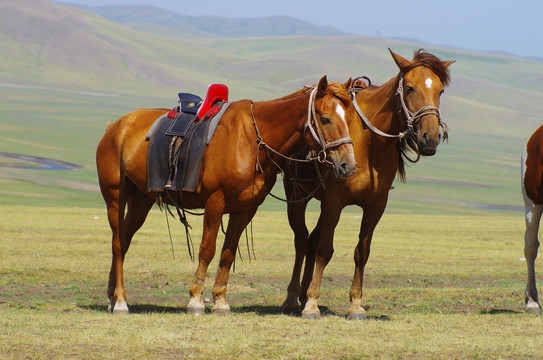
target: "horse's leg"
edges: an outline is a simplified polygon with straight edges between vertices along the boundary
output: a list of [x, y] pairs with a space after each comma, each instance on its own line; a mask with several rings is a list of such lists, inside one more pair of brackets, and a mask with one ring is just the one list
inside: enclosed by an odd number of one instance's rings
[[101, 183], [101, 188], [103, 196], [107, 206], [107, 211], [108, 219], [112, 232], [112, 262], [109, 277], [108, 289], [107, 293], [110, 302], [107, 310], [114, 313], [128, 313], [128, 308], [126, 298], [126, 294], [124, 286], [123, 271], [123, 263], [122, 240], [124, 233], [124, 214], [126, 203], [126, 193], [124, 184], [121, 184], [117, 187], [113, 186], [109, 187]]
[[227, 314], [230, 312], [230, 308], [226, 299], [226, 293], [230, 269], [235, 257], [240, 237], [242, 233], [253, 217], [256, 212], [257, 208], [255, 208], [248, 211], [239, 213], [231, 213], [229, 219], [224, 244], [222, 250], [215, 282], [213, 289], [213, 296], [214, 302], [213, 313], [223, 314]]
[[535, 260], [537, 256], [538, 249], [540, 244], [538, 240], [538, 232], [543, 205], [535, 205], [524, 193], [525, 207], [525, 216], [526, 226], [524, 251], [527, 264], [527, 284], [525, 292], [526, 312], [541, 314], [542, 313], [541, 308], [538, 302], [538, 294], [536, 286], [535, 271]]
[[387, 201], [387, 196], [384, 196], [383, 198], [375, 202], [370, 206], [365, 206], [361, 223], [361, 227], [359, 235], [359, 241], [355, 249], [354, 257], [355, 269], [352, 285], [350, 291], [350, 307], [347, 313], [348, 319], [352, 319], [361, 320], [366, 319], [365, 309], [361, 306], [362, 302], [362, 289], [363, 285], [364, 269], [369, 257], [371, 244], [373, 233], [385, 209]]
[[[295, 259], [291, 279], [287, 289], [287, 297], [282, 305], [284, 312], [294, 312], [299, 308], [298, 299], [302, 294], [301, 292], [300, 279], [301, 271], [304, 259], [308, 250], [308, 232], [305, 220], [305, 212], [307, 204], [307, 201], [297, 203], [288, 203], [288, 218], [290, 226], [294, 233]], [[290, 198], [288, 193], [286, 198]]]
[[150, 210], [154, 204], [155, 200], [140, 192], [135, 186], [130, 183], [130, 193], [127, 204], [127, 212], [125, 218], [125, 232], [123, 249], [125, 250], [123, 254], [123, 259], [131, 243], [131, 241], [134, 235], [141, 227], [144, 223]]
[[320, 317], [320, 311], [318, 308], [318, 301], [320, 294], [320, 289], [323, 273], [326, 266], [330, 260], [334, 252], [333, 245], [333, 241], [334, 231], [340, 217], [341, 211], [343, 207], [337, 199], [326, 196], [325, 200], [321, 202], [321, 213], [319, 221], [320, 225], [320, 237], [317, 249], [315, 255], [315, 268], [313, 278], [307, 291], [307, 299], [302, 315], [303, 318], [315, 319]]
[[308, 241], [305, 258], [305, 262], [304, 271], [301, 283], [301, 287], [299, 299], [302, 308], [304, 308], [307, 301], [307, 291], [313, 278], [314, 269], [315, 265], [315, 257], [316, 251], [320, 241], [320, 235], [321, 221], [319, 216], [318, 222], [315, 227], [309, 236]]
[[[128, 309], [124, 284], [124, 276], [123, 265], [124, 259], [134, 235], [144, 222], [148, 213], [154, 202], [153, 200], [144, 196], [130, 181], [127, 180], [121, 185], [119, 190], [108, 191], [106, 201], [108, 208], [108, 219], [113, 232], [112, 245], [112, 251], [113, 255], [108, 288], [108, 296], [110, 300], [108, 311], [115, 313], [127, 313]], [[127, 212], [125, 217], [124, 211], [127, 206]]]
[[220, 194], [216, 194], [210, 197], [206, 203], [204, 214], [203, 229], [202, 239], [199, 251], [199, 264], [192, 284], [190, 290], [190, 299], [186, 309], [189, 314], [200, 315], [205, 313], [205, 306], [202, 296], [207, 269], [215, 254], [216, 248], [216, 241], [222, 218], [224, 211], [224, 198]]

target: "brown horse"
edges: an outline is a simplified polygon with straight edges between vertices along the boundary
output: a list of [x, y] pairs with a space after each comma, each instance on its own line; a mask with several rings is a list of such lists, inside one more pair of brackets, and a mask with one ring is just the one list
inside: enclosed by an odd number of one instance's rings
[[[336, 178], [343, 180], [354, 173], [356, 165], [347, 123], [356, 115], [346, 85], [328, 82], [325, 75], [312, 91], [301, 92], [291, 98], [259, 102], [244, 100], [233, 102], [226, 111], [218, 125], [211, 141], [205, 151], [197, 191], [171, 194], [163, 197], [172, 199], [185, 209], [204, 208], [203, 233], [199, 253], [199, 263], [190, 292], [189, 313], [200, 314], [205, 311], [202, 296], [204, 281], [208, 265], [214, 257], [217, 237], [223, 214], [230, 215], [213, 292], [214, 303], [213, 312], [229, 312], [229, 306], [226, 300], [226, 289], [230, 267], [234, 259], [240, 235], [276, 181], [277, 167], [285, 162], [285, 156], [291, 156], [306, 144], [320, 152], [319, 159], [331, 165]], [[109, 126], [97, 149], [97, 167], [101, 191], [107, 206], [108, 219], [112, 230], [112, 262], [108, 286], [109, 310], [113, 312], [128, 312], [123, 276], [123, 260], [135, 233], [143, 224], [149, 211], [157, 198], [157, 193], [147, 191], [146, 158], [148, 143], [144, 140], [148, 130], [157, 118], [167, 113], [168, 109], [140, 109], [125, 115]]]
[[[398, 75], [382, 86], [371, 86], [356, 93], [355, 105], [362, 121], [353, 121], [349, 127], [354, 146], [357, 165], [355, 175], [340, 183], [329, 176], [323, 181], [310, 180], [317, 177], [310, 171], [316, 167], [305, 166], [303, 170], [296, 166], [291, 172], [296, 180], [286, 176], [284, 182], [287, 198], [293, 201], [288, 206], [288, 218], [295, 235], [296, 257], [288, 294], [283, 306], [286, 311], [292, 311], [298, 308], [298, 297], [304, 307], [302, 317], [317, 318], [321, 315], [317, 304], [323, 272], [333, 253], [333, 236], [343, 208], [348, 205], [357, 205], [364, 209], [358, 243], [355, 249], [355, 272], [350, 294], [351, 305], [348, 311], [348, 317], [354, 319], [365, 319], [365, 311], [361, 305], [364, 268], [369, 256], [373, 232], [385, 209], [389, 192], [397, 172], [401, 180], [405, 179], [404, 163], [407, 151], [412, 150], [419, 156], [435, 155], [438, 144], [446, 138], [446, 126], [441, 122], [439, 110], [440, 97], [449, 81], [448, 67], [455, 61], [442, 61], [425, 51], [417, 50], [413, 60], [409, 61], [390, 51], [400, 71]], [[295, 199], [307, 197], [309, 193], [321, 202], [321, 212], [317, 225], [309, 237], [305, 221], [305, 209], [309, 199], [299, 202]], [[304, 277], [300, 286], [300, 274], [305, 256]], [[300, 179], [297, 173], [308, 179]], [[443, 138], [440, 127], [444, 129]]]
[[535, 269], [535, 261], [537, 257], [539, 245], [538, 236], [539, 225], [543, 209], [543, 126], [540, 126], [533, 134], [528, 141], [522, 156], [521, 161], [522, 190], [525, 207], [525, 218], [526, 226], [524, 251], [527, 264], [527, 284], [525, 292], [526, 312], [542, 314], [541, 307], [538, 301], [538, 294], [536, 286]]

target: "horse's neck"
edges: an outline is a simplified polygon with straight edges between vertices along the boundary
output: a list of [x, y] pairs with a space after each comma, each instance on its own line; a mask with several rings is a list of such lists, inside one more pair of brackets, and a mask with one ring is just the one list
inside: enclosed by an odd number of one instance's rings
[[398, 85], [399, 77], [395, 77], [390, 80], [381, 86], [377, 87], [373, 87], [360, 91], [356, 96], [356, 101], [367, 118], [373, 125], [382, 131], [391, 134], [397, 134], [405, 129], [405, 120], [401, 118], [398, 108], [399, 105], [396, 92]]
[[[304, 146], [303, 130], [307, 116], [309, 96], [298, 96], [286, 97], [274, 100], [253, 103], [253, 110], [254, 118], [263, 142], [268, 146], [274, 150], [285, 156], [291, 156]], [[285, 158], [270, 154], [274, 162], [279, 164], [283, 162]]]

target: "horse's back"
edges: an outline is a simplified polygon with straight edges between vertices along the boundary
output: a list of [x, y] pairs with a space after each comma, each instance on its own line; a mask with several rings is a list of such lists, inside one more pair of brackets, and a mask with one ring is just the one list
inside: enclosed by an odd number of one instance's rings
[[536, 204], [543, 204], [543, 124], [535, 131], [528, 141], [523, 155], [522, 164], [523, 185], [526, 196]]

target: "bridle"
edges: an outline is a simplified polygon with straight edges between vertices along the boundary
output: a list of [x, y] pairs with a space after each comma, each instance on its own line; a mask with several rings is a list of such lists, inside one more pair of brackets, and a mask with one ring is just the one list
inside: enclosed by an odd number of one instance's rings
[[[296, 162], [312, 162], [313, 160], [317, 160], [321, 163], [331, 163], [327, 160], [326, 151], [329, 149], [338, 147], [344, 144], [351, 144], [353, 143], [352, 139], [348, 136], [329, 142], [327, 142], [317, 124], [316, 119], [317, 118], [315, 106], [315, 100], [317, 89], [316, 87], [311, 90], [309, 98], [307, 118], [304, 128], [304, 135], [309, 130], [316, 143], [320, 146], [321, 150], [318, 152], [316, 157], [309, 157], [305, 159], [298, 159], [287, 156], [272, 148], [264, 142], [258, 128], [253, 111], [253, 102], [250, 107], [251, 114], [257, 137], [258, 150], [264, 149], [268, 152], [270, 151], [285, 159]], [[260, 170], [262, 170], [259, 160], [257, 165]], [[279, 168], [281, 167], [277, 164], [274, 164]], [[268, 153], [268, 158], [271, 159], [271, 158]]]
[[326, 142], [324, 136], [321, 131], [316, 122], [317, 117], [315, 107], [315, 100], [317, 88], [313, 88], [310, 95], [309, 99], [308, 110], [308, 114], [306, 123], [304, 127], [304, 136], [308, 129], [316, 143], [322, 148], [319, 152], [317, 157], [320, 162], [326, 162], [326, 150], [333, 148], [338, 147], [344, 144], [353, 143], [352, 139], [349, 136], [341, 138], [331, 142]]
[[403, 77], [403, 72], [400, 76], [398, 87], [395, 94], [400, 96], [401, 108], [399, 111], [403, 111], [407, 121], [406, 130], [397, 134], [388, 134], [376, 128], [363, 113], [358, 104], [355, 97], [357, 91], [350, 90], [355, 110], [364, 122], [372, 131], [381, 136], [391, 138], [399, 138], [400, 140], [407, 137], [416, 135], [413, 125], [416, 120], [427, 115], [433, 115], [437, 116], [439, 125], [443, 130], [443, 140], [447, 139], [447, 133], [448, 127], [441, 119], [440, 113], [437, 107], [430, 105], [424, 106], [415, 112], [411, 112], [406, 106], [404, 98]]

